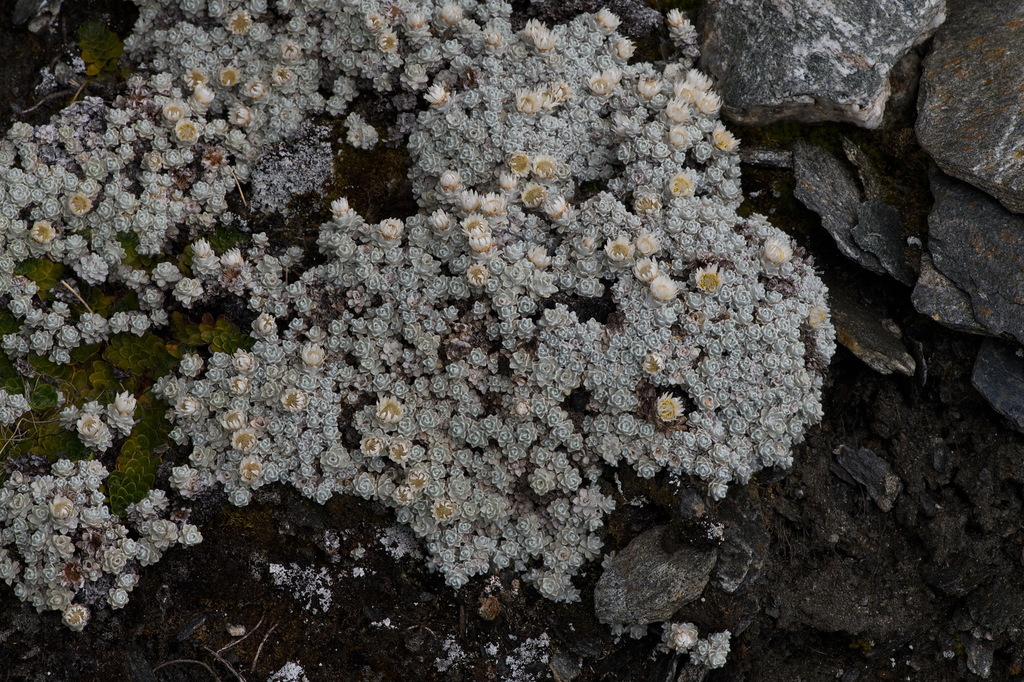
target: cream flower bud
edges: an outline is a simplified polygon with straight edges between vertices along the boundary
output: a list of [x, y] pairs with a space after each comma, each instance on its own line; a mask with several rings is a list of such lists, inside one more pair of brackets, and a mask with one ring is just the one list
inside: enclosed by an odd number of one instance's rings
[[552, 261], [551, 257], [543, 246], [535, 245], [529, 249], [527, 256], [532, 264], [539, 269], [544, 269], [550, 266]]
[[247, 453], [255, 451], [258, 446], [258, 440], [255, 433], [250, 428], [245, 428], [233, 432], [232, 437], [232, 447], [239, 452]]
[[177, 100], [170, 100], [163, 105], [162, 112], [164, 119], [171, 123], [176, 123], [186, 116], [187, 112], [183, 103]]
[[638, 81], [637, 88], [638, 94], [645, 99], [651, 99], [661, 92], [661, 83], [656, 77], [643, 77]]
[[97, 415], [87, 414], [79, 418], [76, 424], [77, 431], [82, 437], [87, 439], [96, 437], [103, 431], [104, 425], [101, 419]]
[[215, 98], [215, 93], [204, 84], [198, 84], [193, 93], [193, 99], [200, 104], [207, 107]]
[[71, 499], [64, 495], [60, 494], [54, 496], [50, 503], [50, 512], [54, 519], [62, 521], [68, 520], [74, 512], [74, 505]]
[[633, 257], [634, 250], [634, 246], [630, 240], [624, 235], [620, 235], [616, 239], [608, 241], [605, 246], [605, 252], [609, 260], [615, 263], [621, 263]]
[[263, 312], [256, 317], [252, 324], [253, 329], [259, 334], [265, 336], [269, 336], [277, 333], [277, 326], [275, 318], [268, 313]]
[[80, 193], [75, 193], [70, 196], [67, 203], [69, 211], [75, 216], [81, 216], [89, 212], [92, 207], [92, 200], [84, 194]]
[[462, 8], [458, 5], [454, 3], [446, 3], [441, 9], [439, 15], [443, 22], [451, 26], [457, 24], [463, 19], [464, 15]]
[[29, 234], [32, 241], [38, 244], [49, 244], [56, 238], [57, 233], [50, 221], [43, 220], [39, 220], [34, 222]]
[[261, 460], [257, 457], [249, 455], [245, 457], [240, 461], [238, 471], [240, 479], [244, 482], [250, 484], [259, 479], [263, 472], [263, 465]]
[[221, 418], [221, 423], [228, 431], [237, 431], [246, 427], [247, 423], [246, 415], [244, 411], [235, 409], [237, 410], [231, 410], [223, 414]]
[[177, 415], [181, 417], [189, 417], [195, 415], [200, 411], [202, 406], [198, 399], [191, 395], [185, 395], [178, 402], [175, 409]]
[[441, 209], [436, 209], [431, 215], [429, 219], [432, 226], [435, 229], [442, 232], [446, 231], [450, 226], [451, 222], [450, 218], [446, 212]]
[[286, 411], [295, 413], [303, 411], [306, 407], [308, 403], [308, 396], [302, 391], [295, 388], [287, 388], [282, 394], [280, 400], [282, 406]]
[[235, 67], [231, 66], [227, 66], [220, 71], [218, 79], [221, 85], [225, 87], [232, 87], [240, 82], [241, 76], [241, 72]]
[[621, 22], [620, 18], [608, 9], [600, 9], [594, 16], [594, 20], [599, 29], [609, 33], [617, 29]]
[[186, 144], [190, 144], [198, 140], [200, 132], [196, 123], [189, 119], [182, 119], [177, 122], [175, 126], [175, 134], [178, 140]]
[[317, 367], [323, 365], [326, 356], [324, 348], [317, 344], [308, 344], [303, 347], [300, 355], [304, 364], [309, 367]]
[[424, 96], [428, 103], [436, 107], [442, 106], [450, 101], [450, 93], [442, 84], [432, 84], [427, 90]]
[[650, 258], [642, 258], [635, 263], [634, 268], [634, 274], [641, 282], [648, 283], [652, 282], [658, 275], [658, 266], [656, 261]]
[[473, 286], [484, 286], [489, 278], [489, 272], [486, 266], [478, 263], [469, 266], [467, 269], [466, 276], [468, 283]]
[[680, 417], [683, 413], [683, 405], [680, 399], [668, 393], [664, 393], [656, 400], [656, 411], [658, 416], [661, 421], [668, 422], [674, 421]]
[[201, 238], [192, 243], [193, 255], [196, 258], [210, 258], [215, 255], [210, 244], [206, 239]]
[[221, 256], [220, 260], [223, 267], [228, 270], [235, 270], [241, 267], [244, 262], [243, 256], [238, 248], [232, 248], [227, 251]]
[[442, 189], [448, 192], [453, 192], [459, 189], [462, 183], [462, 179], [458, 171], [452, 170], [446, 170], [441, 174], [439, 182]]
[[81, 632], [88, 623], [90, 619], [90, 611], [86, 606], [79, 604], [72, 604], [63, 610], [63, 621], [72, 631]]
[[396, 218], [389, 218], [380, 222], [378, 228], [378, 232], [382, 238], [388, 241], [393, 241], [399, 239], [403, 233], [404, 225], [402, 221]]
[[653, 297], [658, 301], [667, 302], [672, 300], [676, 297], [678, 290], [678, 286], [667, 274], [659, 274], [650, 281], [650, 289]]
[[378, 420], [386, 424], [393, 424], [400, 421], [404, 413], [403, 405], [395, 398], [391, 396], [384, 396], [379, 399], [375, 411]]
[[126, 391], [116, 395], [114, 403], [114, 408], [117, 413], [126, 417], [133, 415], [137, 405], [137, 399], [130, 392]]
[[644, 256], [649, 256], [656, 252], [660, 249], [660, 245], [658, 237], [648, 232], [644, 232], [637, 236], [635, 243], [637, 252]]
[[783, 238], [777, 237], [771, 237], [766, 240], [763, 249], [763, 254], [765, 259], [770, 262], [776, 264], [780, 264], [790, 259], [793, 254], [792, 249], [788, 241]]

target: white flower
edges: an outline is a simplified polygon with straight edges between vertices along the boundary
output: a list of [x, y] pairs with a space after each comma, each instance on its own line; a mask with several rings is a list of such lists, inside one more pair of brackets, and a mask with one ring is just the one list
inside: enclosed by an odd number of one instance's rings
[[650, 288], [652, 295], [656, 300], [664, 302], [670, 301], [674, 299], [678, 291], [678, 286], [667, 274], [657, 274], [650, 282]]
[[90, 617], [90, 612], [88, 608], [80, 604], [72, 604], [63, 610], [63, 621], [72, 630], [78, 632], [82, 631], [89, 621]]
[[301, 358], [304, 364], [309, 367], [317, 367], [323, 364], [325, 360], [325, 352], [323, 347], [317, 344], [306, 344], [301, 351]]
[[137, 400], [130, 392], [126, 391], [116, 395], [114, 405], [113, 403], [114, 409], [119, 415], [126, 416], [132, 416], [137, 405]]
[[424, 96], [428, 103], [436, 107], [442, 106], [450, 101], [450, 94], [446, 88], [443, 85], [435, 83], [429, 87]]
[[404, 413], [403, 405], [395, 398], [391, 396], [384, 396], [379, 399], [376, 408], [375, 412], [378, 419], [385, 424], [393, 424], [400, 421]]
[[239, 476], [242, 481], [250, 484], [257, 480], [263, 473], [264, 468], [262, 462], [259, 458], [250, 455], [243, 458], [240, 462], [238, 470]]
[[790, 259], [793, 254], [792, 249], [787, 239], [779, 237], [770, 237], [765, 242], [763, 249], [764, 258], [771, 263], [776, 264], [780, 264]]

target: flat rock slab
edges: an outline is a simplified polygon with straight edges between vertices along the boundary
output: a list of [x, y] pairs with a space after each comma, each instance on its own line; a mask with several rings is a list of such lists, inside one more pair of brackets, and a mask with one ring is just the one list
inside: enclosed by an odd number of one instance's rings
[[718, 553], [683, 545], [668, 553], [664, 548], [662, 542], [667, 526], [659, 526], [643, 533], [612, 559], [596, 585], [594, 598], [596, 616], [603, 622], [620, 624], [639, 625], [668, 620], [682, 606], [700, 596], [708, 582]]
[[988, 340], [982, 346], [976, 358], [971, 380], [973, 385], [995, 410], [1010, 420], [1020, 430], [1024, 431], [1024, 359], [1017, 354], [1017, 348], [1009, 344]]
[[[913, 300], [919, 311], [945, 324], [943, 308], [946, 303], [970, 299], [969, 314], [980, 329], [990, 335], [1011, 338], [1024, 343], [1024, 258], [1024, 217], [1010, 212], [987, 194], [938, 172], [931, 174], [931, 187], [935, 202], [928, 219], [929, 233], [927, 248], [934, 268], [942, 277], [937, 277], [922, 270], [922, 277], [914, 292]], [[966, 311], [962, 305], [952, 305], [947, 308], [954, 327], [965, 328]], [[955, 288], [956, 292], [949, 291], [946, 282]]]
[[828, 120], [845, 121], [869, 128], [880, 126], [890, 91], [889, 73], [910, 48], [928, 38], [945, 19], [945, 0], [709, 0], [701, 10], [699, 25], [702, 37], [700, 66], [717, 78], [727, 116], [744, 124], [761, 125], [784, 119], [811, 122]]
[[936, 33], [931, 52], [925, 61], [920, 84], [919, 109], [916, 130], [919, 143], [945, 172], [984, 190], [1013, 212], [1024, 212], [1024, 40], [1024, 0], [989, 0], [985, 2], [951, 2], [949, 21]]
[[879, 190], [869, 187], [864, 191], [842, 161], [824, 148], [799, 140], [792, 147], [795, 184], [794, 196], [807, 207], [821, 217], [823, 227], [833, 238], [842, 253], [866, 269], [879, 274], [887, 274], [908, 285], [913, 283], [915, 275], [905, 261], [902, 217], [894, 207], [870, 196]]

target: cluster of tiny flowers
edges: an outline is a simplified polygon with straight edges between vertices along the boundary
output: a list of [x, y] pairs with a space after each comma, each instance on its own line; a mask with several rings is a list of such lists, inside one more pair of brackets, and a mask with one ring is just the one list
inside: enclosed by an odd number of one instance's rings
[[[820, 415], [821, 370], [834, 350], [823, 286], [799, 248], [761, 217], [741, 218], [737, 141], [718, 121], [720, 101], [707, 78], [691, 68], [695, 33], [678, 12], [667, 17], [683, 62], [663, 67], [629, 63], [634, 45], [616, 32], [618, 17], [605, 10], [552, 28], [534, 20], [513, 32], [508, 3], [279, 0], [137, 0], [141, 15], [125, 50], [142, 67], [111, 104], [91, 98], [67, 108], [46, 126], [14, 125], [0, 143], [0, 296], [22, 327], [2, 340], [7, 355], [41, 354], [66, 364], [74, 347], [167, 324], [168, 309], [234, 293], [254, 312], [251, 351], [183, 356], [178, 374], [162, 378], [154, 389], [168, 401], [173, 438], [192, 447], [188, 463], [173, 469], [169, 484], [186, 500], [216, 486], [242, 506], [261, 485], [285, 481], [320, 503], [339, 492], [381, 501], [425, 541], [431, 562], [454, 588], [490, 570], [515, 569], [551, 600], [577, 600], [571, 577], [601, 553], [599, 530], [614, 503], [601, 489], [602, 467], [626, 463], [646, 478], [662, 471], [704, 479], [715, 499], [762, 467], [790, 464], [792, 446]], [[254, 234], [250, 248], [215, 251], [201, 234], [238, 221], [226, 204], [270, 144], [294, 135], [315, 111], [343, 116], [356, 93], [356, 78], [424, 97], [409, 139], [418, 215], [369, 224], [340, 197], [319, 233], [320, 264], [301, 272], [298, 247], [271, 255], [266, 235]], [[114, 549], [143, 566], [170, 546], [200, 541], [194, 526], [166, 519], [168, 501], [157, 490], [127, 513], [137, 540], [102, 506], [102, 466], [57, 463], [52, 477], [11, 476], [0, 494], [4, 578], [37, 607], [63, 610], [69, 627], [83, 627], [89, 612], [76, 590], [115, 576], [109, 603], [122, 606], [128, 590], [95, 553]], [[97, 403], [63, 409], [61, 421], [97, 453], [131, 431], [135, 398], [124, 394], [104, 408]], [[85, 289], [110, 283], [129, 289], [138, 308], [103, 317], [90, 311], [74, 315]], [[17, 267], [36, 257], [64, 266], [61, 281], [46, 300]], [[355, 113], [345, 119], [349, 143], [372, 148], [379, 134]], [[60, 526], [51, 507], [58, 488], [71, 506], [95, 521]], [[21, 402], [5, 394], [0, 416], [18, 419]], [[169, 249], [175, 237], [190, 240], [190, 262]], [[133, 267], [130, 252], [161, 258], [154, 266]]]
[[123, 608], [138, 580], [138, 567], [154, 563], [166, 549], [175, 543], [190, 545], [200, 542], [202, 538], [195, 526], [166, 519], [164, 512], [168, 504], [162, 491], [155, 490], [139, 503], [131, 507], [127, 515], [135, 530], [134, 534], [109, 512], [102, 486], [108, 471], [97, 461], [74, 462], [64, 459], [54, 463], [50, 474], [33, 476], [14, 471], [0, 489], [0, 579], [13, 586], [15, 595], [39, 609], [63, 611], [64, 622], [74, 630], [82, 630], [89, 620], [90, 608], [104, 602], [114, 609]]
[[134, 427], [134, 413], [137, 403], [136, 399], [129, 391], [116, 395], [114, 402], [108, 404], [105, 410], [95, 401], [90, 401], [81, 407], [69, 406], [63, 409], [60, 414], [60, 421], [67, 429], [76, 431], [82, 441], [88, 448], [103, 452], [112, 446], [115, 435], [128, 436]]
[[[552, 29], [533, 21], [516, 34], [500, 22], [479, 26], [483, 41], [466, 41], [424, 94], [428, 103], [409, 139], [414, 161], [410, 173], [421, 209], [415, 216], [369, 224], [342, 197], [332, 203], [333, 218], [321, 227], [318, 245], [327, 262], [288, 280], [261, 241], [243, 256], [236, 281], [255, 316], [252, 350], [214, 356], [158, 383], [157, 390], [171, 403], [172, 436], [193, 448], [189, 463], [175, 469], [172, 483], [185, 497], [222, 485], [235, 505], [248, 503], [255, 488], [283, 480], [321, 503], [338, 492], [383, 502], [426, 543], [433, 564], [455, 588], [487, 570], [513, 568], [555, 601], [579, 598], [569, 579], [602, 548], [597, 532], [613, 505], [598, 483], [605, 464], [629, 463], [644, 478], [663, 470], [706, 480], [713, 498], [764, 466], [790, 464], [792, 446], [820, 415], [821, 368], [833, 350], [833, 332], [825, 316], [825, 288], [786, 236], [760, 217], [739, 218], [737, 142], [716, 118], [720, 103], [705, 76], [685, 66], [628, 65], [629, 44], [615, 33], [613, 15], [603, 11]], [[587, 198], [578, 198], [583, 182], [602, 185]]]
[[660, 648], [666, 651], [689, 652], [691, 661], [695, 665], [703, 666], [709, 668], [719, 668], [724, 666], [730, 649], [730, 643], [731, 633], [727, 630], [719, 633], [715, 633], [704, 639], [699, 639], [697, 628], [691, 623], [680, 623], [668, 622], [663, 625], [663, 634]]

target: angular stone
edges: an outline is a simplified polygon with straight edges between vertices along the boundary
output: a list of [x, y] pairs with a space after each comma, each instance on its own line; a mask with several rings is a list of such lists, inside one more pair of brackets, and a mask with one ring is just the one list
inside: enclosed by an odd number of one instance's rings
[[702, 7], [699, 24], [702, 37], [701, 66], [717, 78], [728, 117], [746, 124], [761, 125], [784, 119], [812, 122], [825, 120], [848, 121], [871, 129], [880, 126], [890, 91], [889, 75], [895, 64], [914, 46], [929, 37], [945, 18], [945, 0], [783, 0], [769, 3], [762, 0], [708, 0]]
[[795, 183], [794, 196], [808, 208], [821, 216], [823, 226], [833, 238], [842, 253], [870, 271], [885, 275], [885, 270], [875, 256], [861, 249], [854, 240], [852, 232], [858, 221], [858, 211], [862, 201], [861, 192], [855, 180], [842, 162], [825, 149], [799, 140], [793, 146], [793, 154]]
[[889, 512], [903, 489], [902, 481], [892, 470], [888, 463], [866, 447], [853, 448], [843, 445], [836, 450], [833, 470], [842, 478], [861, 484], [883, 512]]
[[595, 613], [601, 622], [638, 625], [667, 620], [682, 606], [700, 596], [708, 582], [717, 557], [716, 552], [700, 550], [688, 545], [683, 545], [668, 553], [662, 545], [667, 526], [658, 526], [643, 533], [611, 560], [595, 587]]
[[[1024, 341], [1024, 280], [1019, 276], [1024, 263], [1024, 216], [1012, 214], [987, 194], [935, 171], [931, 176], [931, 186], [935, 201], [929, 219], [928, 248], [934, 267], [958, 289], [970, 298], [970, 316], [988, 334]], [[934, 315], [937, 305], [918, 310]], [[953, 309], [953, 314], [962, 322], [962, 310]], [[915, 289], [915, 306], [921, 298]]]
[[970, 296], [956, 286], [953, 282], [934, 267], [930, 254], [926, 252], [922, 254], [920, 272], [911, 299], [914, 306], [917, 311], [948, 327], [960, 331], [982, 334], [987, 330], [974, 319]]
[[971, 380], [973, 385], [995, 410], [1013, 422], [1018, 429], [1024, 431], [1024, 360], [1017, 353], [1019, 349], [1015, 346], [986, 339], [976, 358]]
[[916, 276], [907, 264], [904, 255], [905, 242], [902, 237], [903, 223], [898, 211], [892, 206], [877, 199], [870, 199], [859, 205], [857, 212], [857, 222], [850, 232], [853, 241], [861, 251], [871, 254], [879, 263], [885, 272], [906, 285], [913, 285]]
[[901, 340], [901, 334], [892, 322], [887, 323], [880, 308], [873, 308], [863, 301], [859, 295], [842, 282], [828, 282], [833, 323], [836, 329], [837, 340], [874, 370], [885, 375], [897, 372], [912, 377], [916, 372], [916, 363]]
[[982, 3], [960, 0], [950, 3], [950, 20], [937, 32], [921, 78], [916, 130], [919, 143], [945, 172], [982, 189], [998, 199], [1011, 211], [1024, 213], [1024, 100], [1020, 97], [1024, 87], [1024, 69], [1020, 68], [1024, 47], [1024, 0], [990, 0]]

